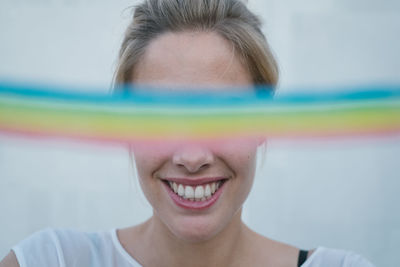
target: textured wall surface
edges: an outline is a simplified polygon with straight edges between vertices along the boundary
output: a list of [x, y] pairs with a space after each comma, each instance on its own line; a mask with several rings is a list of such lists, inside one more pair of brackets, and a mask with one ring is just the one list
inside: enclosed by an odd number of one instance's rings
[[[268, 143], [266, 160], [258, 173], [253, 190], [245, 204], [244, 219], [252, 228], [265, 235], [305, 248], [321, 246], [349, 249], [364, 255], [378, 266], [394, 266], [397, 262], [397, 251], [400, 246], [400, 215], [398, 211], [400, 180], [398, 161], [400, 154], [400, 138], [385, 139], [293, 141], [275, 141]], [[12, 245], [33, 232], [46, 227], [66, 227], [92, 231], [131, 225], [145, 220], [152, 212], [140, 190], [126, 149], [118, 147], [100, 147], [90, 144], [51, 140], [27, 140], [0, 136], [0, 257], [4, 256]], [[303, 87], [309, 90], [325, 90], [343, 85], [400, 83], [400, 37], [400, 2], [395, 0], [304, 0], [249, 0], [249, 4], [264, 20], [266, 33], [281, 66], [281, 93]], [[73, 85], [87, 85], [89, 90], [109, 87], [119, 44], [131, 13], [126, 8], [136, 2], [125, 0], [0, 0], [0, 79], [8, 79]]]

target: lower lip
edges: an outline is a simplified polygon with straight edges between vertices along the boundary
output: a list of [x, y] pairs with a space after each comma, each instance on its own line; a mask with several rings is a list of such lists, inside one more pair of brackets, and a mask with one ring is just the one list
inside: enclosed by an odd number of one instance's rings
[[225, 181], [218, 189], [209, 199], [202, 201], [192, 201], [184, 198], [176, 194], [170, 187], [170, 186], [163, 182], [162, 182], [166, 188], [169, 195], [172, 199], [176, 205], [183, 208], [193, 210], [204, 210], [209, 208], [217, 202], [222, 193], [224, 188], [227, 181]]

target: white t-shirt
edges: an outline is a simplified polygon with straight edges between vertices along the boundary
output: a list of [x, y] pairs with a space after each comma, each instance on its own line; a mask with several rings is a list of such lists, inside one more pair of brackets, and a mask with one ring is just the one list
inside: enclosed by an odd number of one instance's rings
[[[113, 266], [124, 267], [137, 267], [141, 266], [122, 246], [118, 239], [115, 229], [104, 232], [96, 232], [90, 233], [73, 230], [59, 229], [46, 229], [35, 233], [19, 243], [12, 248], [18, 260], [20, 267], [31, 267], [35, 266], [46, 267], [74, 267], [109, 267]], [[318, 247], [302, 266], [303, 267], [373, 267], [372, 264], [360, 256], [348, 251]]]

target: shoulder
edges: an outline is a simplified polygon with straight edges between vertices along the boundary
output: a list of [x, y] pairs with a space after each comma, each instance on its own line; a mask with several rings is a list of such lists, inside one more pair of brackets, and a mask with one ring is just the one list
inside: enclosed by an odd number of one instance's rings
[[78, 263], [83, 266], [89, 266], [93, 264], [93, 260], [104, 257], [104, 251], [112, 251], [109, 246], [112, 246], [111, 238], [111, 234], [104, 232], [88, 233], [70, 229], [58, 229], [48, 228], [34, 233], [22, 241], [12, 248], [21, 267], [28, 266], [52, 266], [75, 265]]
[[334, 249], [322, 247], [318, 247], [310, 256], [307, 260], [301, 267], [315, 267], [319, 266], [342, 267], [374, 267], [373, 264], [363, 257], [351, 251], [342, 250], [338, 249]]
[[34, 233], [23, 240], [13, 247], [12, 250], [14, 252], [18, 262], [21, 267], [33, 265], [42, 265], [44, 266], [53, 264], [56, 262], [58, 262], [57, 255], [58, 248], [53, 229], [48, 228]]

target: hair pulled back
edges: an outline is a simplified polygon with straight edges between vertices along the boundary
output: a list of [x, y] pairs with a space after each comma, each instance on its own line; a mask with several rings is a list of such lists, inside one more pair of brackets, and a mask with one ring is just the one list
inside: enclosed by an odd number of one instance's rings
[[118, 62], [114, 77], [114, 85], [125, 84], [132, 81], [136, 66], [143, 56], [150, 42], [163, 33], [172, 32], [195, 31], [211, 31], [217, 33], [228, 41], [233, 44], [235, 50], [249, 71], [255, 85], [276, 85], [278, 81], [278, 68], [267, 41], [261, 30], [261, 23], [258, 17], [250, 11], [242, 1], [238, 0], [144, 0], [141, 4], [137, 5], [134, 10], [133, 19], [127, 29], [120, 49]]

